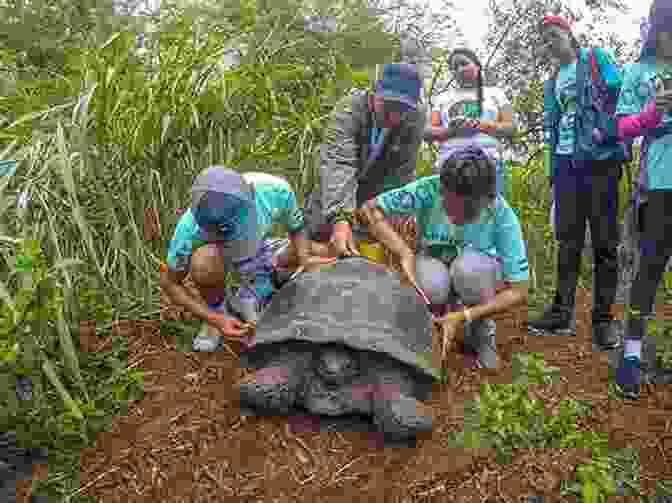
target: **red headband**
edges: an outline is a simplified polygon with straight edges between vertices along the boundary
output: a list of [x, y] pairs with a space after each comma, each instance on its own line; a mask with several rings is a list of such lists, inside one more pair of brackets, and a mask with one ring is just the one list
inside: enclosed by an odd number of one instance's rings
[[545, 16], [542, 21], [542, 26], [555, 25], [560, 27], [571, 33], [572, 29], [570, 24], [565, 18], [558, 16]]

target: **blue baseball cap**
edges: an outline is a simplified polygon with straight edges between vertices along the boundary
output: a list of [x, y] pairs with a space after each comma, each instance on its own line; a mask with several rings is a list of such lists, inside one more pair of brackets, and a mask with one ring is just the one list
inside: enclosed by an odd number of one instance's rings
[[409, 110], [416, 110], [418, 106], [422, 86], [422, 82], [416, 65], [401, 63], [395, 64], [388, 64], [384, 66], [382, 79], [378, 81], [376, 94], [386, 100], [398, 102], [402, 104]]

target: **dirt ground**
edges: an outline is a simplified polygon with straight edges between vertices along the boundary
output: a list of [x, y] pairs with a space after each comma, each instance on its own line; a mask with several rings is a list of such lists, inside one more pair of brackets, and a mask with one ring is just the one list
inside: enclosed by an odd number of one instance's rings
[[[571, 480], [573, 468], [583, 460], [586, 453], [566, 451], [522, 452], [512, 465], [498, 466], [492, 452], [450, 448], [447, 442], [447, 432], [462, 430], [464, 403], [476, 394], [482, 382], [510, 383], [512, 353], [541, 351], [550, 365], [560, 367], [563, 379], [540, 393], [549, 406], [564, 398], [589, 399], [596, 405], [597, 417], [583, 427], [610, 432], [610, 446], [617, 448], [631, 444], [639, 449], [642, 463], [641, 486], [650, 495], [657, 480], [672, 479], [672, 390], [668, 385], [645, 390], [639, 403], [626, 403], [610, 400], [607, 393], [608, 378], [607, 355], [592, 353], [589, 332], [589, 294], [579, 292], [578, 337], [547, 339], [529, 338], [521, 325], [512, 319], [499, 320], [497, 336], [504, 364], [500, 372], [463, 370], [463, 356], [455, 348], [449, 357], [450, 383], [436, 386], [431, 404], [439, 411], [433, 434], [420, 438], [415, 448], [383, 448], [370, 433], [315, 432], [304, 418], [281, 418], [241, 417], [233, 383], [243, 375], [235, 351], [208, 354], [178, 352], [173, 340], [161, 335], [158, 325], [146, 324], [130, 334], [130, 363], [146, 371], [146, 396], [130, 408], [129, 416], [117, 418], [112, 431], [100, 435], [96, 447], [82, 452], [82, 493], [95, 496], [99, 503], [125, 502], [341, 502], [518, 502], [533, 494], [544, 495], [547, 502], [572, 501], [558, 496], [560, 480]], [[672, 320], [672, 306], [658, 306], [658, 314]]]

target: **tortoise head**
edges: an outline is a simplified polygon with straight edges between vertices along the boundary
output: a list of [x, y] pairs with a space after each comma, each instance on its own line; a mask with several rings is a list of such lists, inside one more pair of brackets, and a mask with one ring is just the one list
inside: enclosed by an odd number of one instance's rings
[[359, 360], [354, 350], [338, 345], [327, 344], [318, 354], [316, 362], [316, 372], [324, 381], [327, 385], [339, 385], [360, 374]]

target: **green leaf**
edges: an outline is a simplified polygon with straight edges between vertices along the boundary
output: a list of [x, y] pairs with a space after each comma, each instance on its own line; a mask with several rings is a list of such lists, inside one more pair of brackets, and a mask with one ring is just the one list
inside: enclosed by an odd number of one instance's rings
[[583, 498], [582, 503], [599, 503], [599, 491], [597, 487], [591, 480], [583, 482], [582, 493]]
[[33, 271], [35, 264], [35, 260], [33, 257], [26, 255], [19, 255], [16, 259], [16, 271], [23, 273], [29, 273]]

